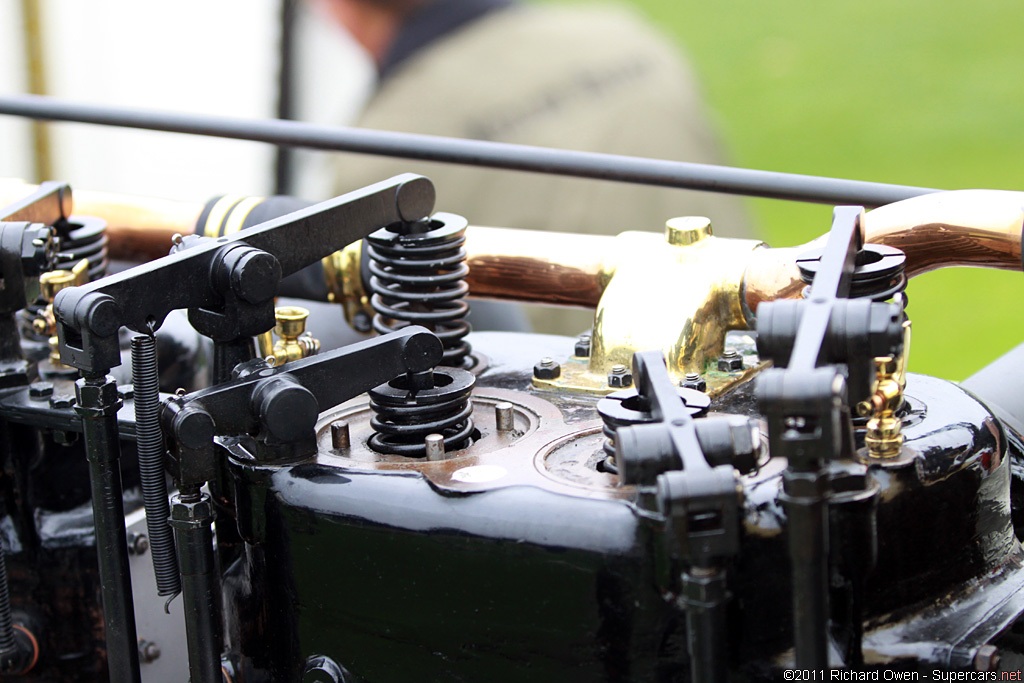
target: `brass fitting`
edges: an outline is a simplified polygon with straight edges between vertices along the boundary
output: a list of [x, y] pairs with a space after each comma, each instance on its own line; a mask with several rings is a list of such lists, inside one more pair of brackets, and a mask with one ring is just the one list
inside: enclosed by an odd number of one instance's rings
[[275, 308], [276, 325], [273, 332], [280, 338], [272, 344], [271, 330], [259, 336], [258, 341], [261, 353], [271, 367], [278, 367], [289, 362], [316, 355], [320, 348], [320, 341], [312, 337], [306, 330], [306, 323], [309, 313], [307, 309], [295, 306], [288, 306]]
[[89, 263], [86, 258], [75, 264], [71, 270], [56, 270], [44, 273], [40, 277], [40, 288], [41, 296], [48, 302], [47, 306], [38, 313], [32, 322], [33, 329], [37, 334], [49, 336], [48, 343], [50, 347], [49, 361], [56, 367], [66, 367], [60, 361], [59, 343], [57, 333], [56, 322], [53, 312], [53, 302], [58, 292], [67, 287], [84, 285], [88, 280], [88, 271]]
[[861, 416], [869, 416], [865, 438], [865, 443], [869, 458], [886, 459], [900, 455], [903, 439], [901, 432], [902, 420], [896, 414], [903, 404], [903, 396], [906, 384], [906, 361], [909, 353], [910, 337], [910, 320], [904, 323], [904, 351], [899, 357], [881, 357], [875, 359], [877, 382], [875, 391], [870, 398], [858, 404], [857, 409]]
[[[619, 235], [605, 256], [602, 279], [606, 283], [597, 306], [588, 359], [568, 358], [560, 378], [548, 381], [533, 380], [537, 387], [602, 394], [617, 390], [607, 379], [615, 366], [631, 367], [634, 352], [660, 348], [665, 354], [670, 374], [677, 383], [689, 373], [707, 374], [709, 365], [722, 353], [727, 331], [748, 329], [741, 291], [744, 270], [751, 254], [763, 244], [753, 240], [724, 239], [713, 237], [710, 219], [703, 217], [679, 217], [667, 221], [663, 235], [645, 232], [626, 232]], [[709, 390], [719, 394], [727, 384], [743, 380], [746, 375], [708, 384]]]

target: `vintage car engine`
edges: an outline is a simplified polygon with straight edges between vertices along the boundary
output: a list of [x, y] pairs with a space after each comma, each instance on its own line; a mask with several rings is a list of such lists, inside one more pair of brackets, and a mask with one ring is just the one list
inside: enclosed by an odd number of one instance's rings
[[[143, 200], [97, 196], [59, 183], [0, 185], [0, 418], [3, 460], [0, 577], [0, 665], [11, 681], [339, 682], [528, 680], [639, 681], [854, 680], [963, 672], [995, 679], [1022, 666], [1024, 458], [1013, 354], [962, 385], [906, 371], [911, 339], [906, 279], [946, 264], [1020, 269], [1024, 195], [989, 190], [926, 194], [872, 209], [838, 205], [822, 239], [791, 249], [716, 237], [708, 217], [669, 217], [664, 232], [594, 237], [476, 227], [456, 213], [437, 212], [432, 182], [408, 173], [312, 206], [287, 198], [222, 198], [178, 212], [191, 220], [155, 227], [138, 212]], [[469, 329], [467, 296], [594, 307], [594, 328], [578, 338]], [[300, 305], [275, 301], [285, 292], [314, 298], [315, 280], [355, 327], [374, 334], [334, 349], [322, 345]], [[140, 262], [114, 274], [109, 255]]]

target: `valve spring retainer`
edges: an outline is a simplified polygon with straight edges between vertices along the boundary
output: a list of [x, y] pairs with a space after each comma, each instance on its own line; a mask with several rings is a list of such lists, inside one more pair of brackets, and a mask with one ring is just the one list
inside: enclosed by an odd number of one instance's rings
[[468, 292], [465, 243], [466, 219], [452, 214], [440, 213], [422, 221], [393, 224], [374, 233], [367, 238], [372, 296], [371, 303], [376, 313], [372, 326], [381, 335], [411, 325], [421, 325], [431, 330], [441, 339], [444, 350], [441, 365], [462, 368], [472, 347], [464, 339], [471, 329], [465, 318], [470, 306], [464, 299]]
[[370, 407], [376, 413], [370, 423], [375, 432], [368, 442], [369, 447], [378, 453], [420, 458], [426, 455], [425, 436], [439, 433], [444, 438], [444, 451], [448, 452], [468, 447], [480, 435], [473, 423], [470, 395], [475, 383], [475, 376], [466, 370], [450, 367], [438, 367], [432, 371], [403, 375], [370, 391]]
[[[603, 433], [605, 437], [603, 447], [606, 457], [602, 465], [606, 472], [616, 473], [616, 467], [614, 463], [615, 449], [614, 441], [616, 430], [621, 427], [654, 422], [658, 421], [650, 412], [648, 401], [634, 388], [609, 394], [598, 401], [597, 409], [603, 420]], [[710, 406], [710, 398], [705, 392], [684, 388], [678, 388], [677, 393], [693, 418], [705, 416]]]
[[[907, 285], [907, 279], [904, 272], [906, 259], [904, 252], [897, 248], [885, 245], [866, 243], [856, 256], [855, 267], [850, 295], [850, 299], [869, 298], [879, 302], [889, 300], [898, 293], [903, 292]], [[812, 283], [820, 264], [824, 249], [813, 249], [800, 255], [797, 260], [803, 282], [808, 285]]]

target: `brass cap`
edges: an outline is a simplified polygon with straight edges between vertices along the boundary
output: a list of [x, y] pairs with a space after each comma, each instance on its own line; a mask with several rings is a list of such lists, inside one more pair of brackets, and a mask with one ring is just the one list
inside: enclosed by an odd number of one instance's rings
[[666, 222], [665, 233], [666, 241], [670, 244], [677, 246], [687, 246], [698, 242], [712, 235], [711, 221], [708, 217], [688, 216], [672, 218]]
[[277, 324], [275, 328], [277, 335], [283, 339], [289, 338], [293, 339], [299, 337], [305, 332], [306, 322], [310, 312], [307, 309], [295, 306], [287, 306], [275, 308], [275, 316]]

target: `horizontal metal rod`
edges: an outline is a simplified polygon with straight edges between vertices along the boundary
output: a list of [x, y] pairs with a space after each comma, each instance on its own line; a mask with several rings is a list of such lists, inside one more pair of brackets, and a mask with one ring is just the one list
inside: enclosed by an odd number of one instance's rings
[[37, 119], [76, 122], [249, 140], [312, 149], [350, 152], [570, 176], [761, 197], [832, 204], [857, 204], [874, 207], [939, 190], [926, 188], [682, 162], [396, 132], [319, 125], [274, 119], [260, 120], [142, 110], [77, 103], [35, 95], [0, 95], [0, 113]]

